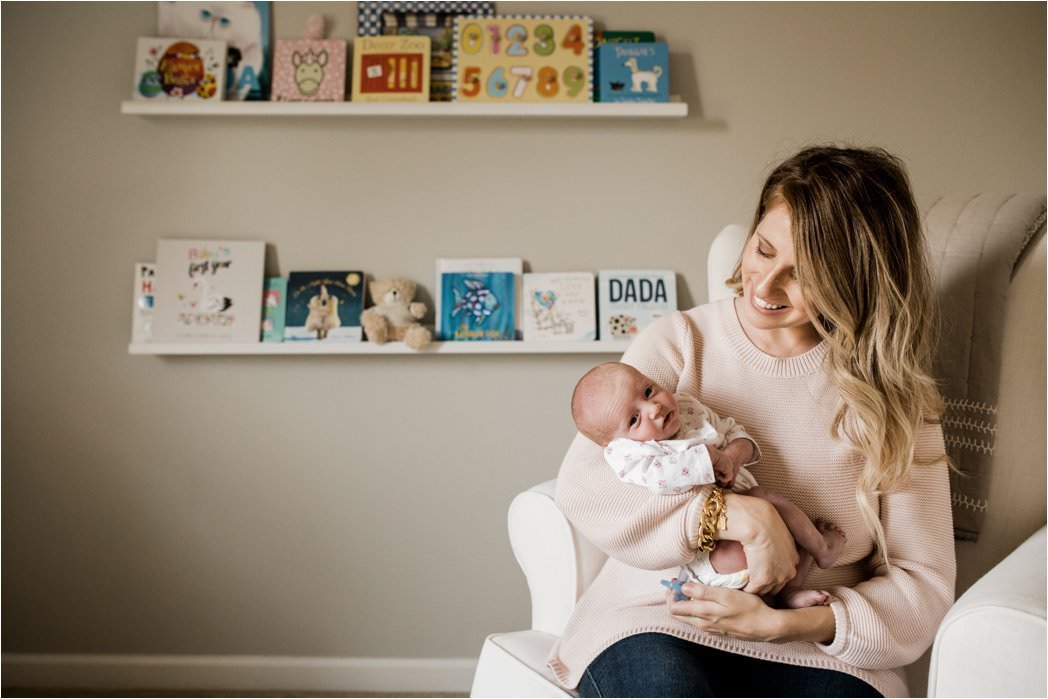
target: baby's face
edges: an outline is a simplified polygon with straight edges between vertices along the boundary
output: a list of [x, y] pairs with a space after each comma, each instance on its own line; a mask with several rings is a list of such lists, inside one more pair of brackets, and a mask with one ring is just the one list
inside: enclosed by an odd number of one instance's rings
[[601, 431], [612, 439], [625, 438], [638, 441], [663, 440], [673, 438], [679, 427], [678, 406], [672, 393], [665, 391], [656, 383], [632, 367], [619, 370], [608, 385], [612, 387], [601, 412]]

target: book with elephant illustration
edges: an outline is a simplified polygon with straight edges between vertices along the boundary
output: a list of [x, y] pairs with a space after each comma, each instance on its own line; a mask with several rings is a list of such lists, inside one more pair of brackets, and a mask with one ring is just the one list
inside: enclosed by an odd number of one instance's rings
[[523, 276], [523, 340], [528, 341], [591, 341], [596, 339], [596, 288], [594, 274], [590, 272], [558, 273], [528, 273]]
[[258, 343], [262, 309], [265, 242], [161, 239], [157, 245], [155, 304], [153, 324], [153, 342], [231, 342]]
[[652, 321], [677, 311], [676, 276], [673, 270], [601, 270], [598, 274], [598, 300], [599, 340], [631, 340]]
[[441, 339], [451, 341], [511, 341], [515, 339], [515, 274], [508, 272], [448, 272], [441, 276]]
[[335, 271], [331, 272], [293, 272], [289, 275], [287, 288], [284, 335], [285, 341], [309, 341], [358, 342], [363, 339], [361, 323], [364, 301], [364, 273], [360, 271]]

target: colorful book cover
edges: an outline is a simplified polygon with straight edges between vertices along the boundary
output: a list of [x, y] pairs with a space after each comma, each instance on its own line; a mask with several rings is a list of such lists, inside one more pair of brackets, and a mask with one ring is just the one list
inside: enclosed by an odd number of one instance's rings
[[528, 273], [523, 275], [523, 340], [528, 341], [591, 341], [596, 339], [596, 285], [593, 273], [587, 272], [570, 273]]
[[220, 40], [226, 42], [228, 49], [224, 62], [227, 68], [223, 71], [225, 88], [224, 100], [269, 100], [270, 82], [269, 65], [271, 54], [272, 3], [267, 1], [245, 2], [178, 2], [163, 0], [158, 3], [158, 32], [160, 36]]
[[598, 275], [599, 340], [630, 340], [654, 320], [677, 311], [676, 276], [672, 270], [601, 270]]
[[437, 258], [436, 263], [436, 276], [434, 289], [435, 325], [435, 336], [439, 339], [443, 337], [442, 330], [443, 307], [442, 302], [442, 274], [449, 272], [470, 272], [474, 273], [491, 272], [509, 272], [515, 274], [515, 293], [514, 298], [515, 310], [515, 329], [521, 328], [520, 310], [522, 305], [520, 293], [521, 287], [520, 281], [523, 273], [523, 258]]
[[132, 318], [132, 343], [139, 343], [150, 342], [152, 338], [152, 327], [154, 311], [154, 288], [156, 273], [156, 264], [140, 262], [134, 264], [134, 284]]
[[484, 272], [480, 273], [450, 272], [442, 275], [441, 283], [443, 300], [441, 325], [444, 330], [442, 339], [452, 341], [511, 341], [515, 339], [515, 274], [507, 272]]
[[431, 49], [431, 39], [427, 36], [408, 36], [359, 37], [354, 44], [352, 94], [352, 102], [429, 102], [429, 92]]
[[602, 102], [669, 102], [669, 58], [668, 47], [665, 42], [649, 43], [605, 43], [597, 49], [600, 79], [600, 94]]
[[265, 242], [162, 239], [157, 244], [156, 278], [165, 281], [157, 287], [155, 295], [156, 305], [153, 327], [154, 342], [231, 342], [254, 343], [259, 341], [264, 277]]
[[[596, 31], [594, 37], [595, 53], [602, 44], [624, 43], [651, 43], [656, 41], [654, 32], [650, 31], [624, 30], [614, 31]], [[600, 67], [599, 56], [594, 56], [594, 102], [600, 102], [600, 84], [599, 71]]]
[[345, 98], [347, 46], [345, 41], [333, 40], [302, 39], [298, 40], [277, 40], [274, 58], [274, 78], [272, 96], [273, 101], [310, 101], [314, 102], [329, 101], [342, 102]]
[[263, 297], [262, 342], [282, 342], [284, 338], [286, 303], [288, 280], [280, 277], [267, 278]]
[[138, 38], [132, 98], [136, 100], [189, 101], [221, 102], [224, 83], [223, 67], [226, 51], [226, 42], [194, 39], [152, 38]]
[[364, 301], [364, 273], [360, 271], [334, 271], [330, 272], [292, 272], [288, 279], [284, 336], [286, 341], [313, 341], [360, 342], [363, 338], [361, 323]]

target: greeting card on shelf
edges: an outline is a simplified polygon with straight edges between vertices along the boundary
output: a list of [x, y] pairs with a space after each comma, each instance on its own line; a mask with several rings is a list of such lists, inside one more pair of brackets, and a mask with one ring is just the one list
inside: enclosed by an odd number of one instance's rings
[[353, 85], [352, 100], [360, 102], [429, 102], [430, 61], [430, 38], [426, 36], [391, 36], [387, 37], [361, 37], [356, 40], [354, 48]]
[[596, 291], [594, 274], [588, 272], [571, 273], [528, 273], [523, 275], [523, 340], [528, 341], [591, 341], [596, 339]]
[[363, 309], [364, 300], [363, 271], [334, 271], [330, 272], [292, 272], [288, 278], [284, 336], [287, 341], [310, 341], [361, 342], [363, 337], [360, 319]]
[[228, 51], [224, 60], [226, 68], [223, 72], [225, 85], [224, 100], [266, 100], [269, 96], [269, 75], [271, 8], [271, 2], [178, 2], [163, 0], [158, 5], [158, 34], [162, 36], [221, 40], [227, 43]]
[[152, 338], [152, 326], [154, 311], [154, 288], [156, 273], [156, 264], [140, 262], [134, 264], [134, 282], [132, 320], [132, 343], [139, 343], [150, 342]]
[[555, 102], [583, 103], [592, 102], [592, 60], [593, 32], [592, 19], [585, 17], [559, 17], [497, 16], [493, 17], [458, 17], [455, 26], [455, 101], [470, 102]]
[[443, 274], [441, 280], [443, 305], [441, 309], [443, 334], [442, 339], [450, 341], [511, 341], [515, 339], [515, 274], [508, 272], [450, 272]]
[[521, 327], [519, 310], [521, 306], [520, 298], [520, 279], [523, 273], [523, 258], [437, 258], [436, 263], [436, 276], [434, 290], [435, 314], [435, 335], [439, 340], [444, 338], [442, 323], [444, 315], [444, 300], [442, 294], [442, 275], [451, 272], [467, 272], [474, 273], [497, 272], [506, 272], [514, 274], [514, 329]]
[[223, 92], [226, 42], [195, 39], [138, 38], [133, 93], [134, 100], [180, 100], [215, 102], [221, 101]]
[[266, 283], [263, 298], [262, 342], [283, 342], [284, 338], [286, 304], [288, 280], [284, 278], [266, 278]]
[[347, 43], [341, 40], [323, 39], [324, 21], [321, 15], [311, 15], [307, 22], [306, 38], [299, 40], [277, 40], [274, 58], [274, 74], [273, 101], [343, 101], [345, 97]]
[[670, 270], [601, 270], [598, 276], [599, 340], [618, 340], [631, 339], [653, 321], [677, 310], [676, 284], [675, 273]]
[[607, 43], [600, 46], [597, 51], [600, 77], [600, 101], [605, 102], [669, 102], [669, 56], [667, 44], [663, 42], [649, 43]]
[[155, 292], [156, 306], [153, 327], [153, 342], [184, 343], [232, 342], [255, 343], [259, 341], [264, 273], [263, 269], [265, 242], [161, 239], [157, 247], [156, 279], [160, 281]]

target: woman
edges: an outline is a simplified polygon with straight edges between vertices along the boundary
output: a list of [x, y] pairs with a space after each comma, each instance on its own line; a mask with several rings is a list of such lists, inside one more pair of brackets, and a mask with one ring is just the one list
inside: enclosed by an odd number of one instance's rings
[[[932, 292], [918, 213], [902, 164], [885, 151], [816, 147], [805, 149], [776, 168], [765, 183], [749, 237], [731, 282], [738, 296], [665, 318], [644, 330], [622, 359], [671, 390], [691, 393], [717, 413], [734, 417], [760, 444], [763, 460], [752, 469], [760, 484], [787, 496], [811, 517], [832, 521], [849, 539], [836, 566], [812, 571], [804, 586], [831, 591], [832, 604], [796, 610], [772, 609], [757, 594], [777, 592], [794, 574], [797, 554], [785, 526], [771, 505], [742, 495], [725, 494], [726, 527], [702, 519], [710, 486], [677, 496], [656, 495], [621, 484], [604, 464], [600, 448], [577, 436], [558, 477], [557, 502], [576, 527], [610, 556], [604, 568], [581, 599], [549, 662], [560, 681], [587, 696], [868, 696], [906, 694], [901, 669], [924, 653], [953, 600], [955, 569], [947, 469], [940, 425], [941, 401], [929, 371], [934, 323]], [[752, 578], [745, 591], [687, 585], [688, 601], [674, 602], [657, 584], [694, 556], [704, 522], [720, 538], [742, 542]]]

